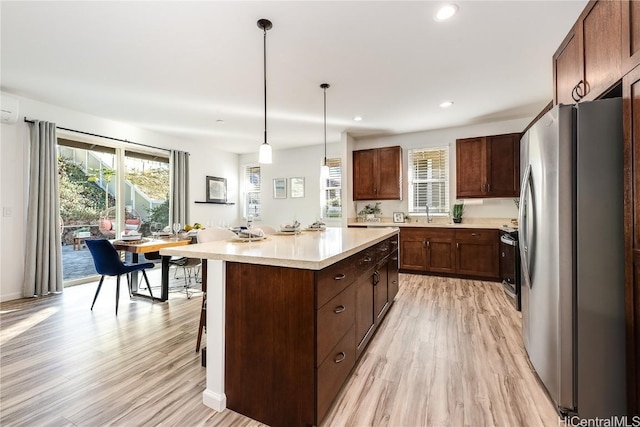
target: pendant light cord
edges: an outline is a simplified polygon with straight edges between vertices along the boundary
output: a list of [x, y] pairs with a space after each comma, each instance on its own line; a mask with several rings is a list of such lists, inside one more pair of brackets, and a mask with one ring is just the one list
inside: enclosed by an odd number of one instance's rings
[[324, 88], [324, 165], [327, 166], [327, 145], [326, 126], [326, 88]]
[[319, 86], [323, 89], [324, 95], [324, 165], [326, 168], [327, 164], [327, 131], [326, 127], [327, 122], [326, 109], [326, 90], [331, 86], [327, 83], [323, 83]]
[[263, 44], [264, 50], [263, 48], [264, 56], [263, 60], [264, 82], [264, 144], [267, 144], [267, 88], [266, 65], [266, 38], [267, 30], [268, 29], [264, 28]]

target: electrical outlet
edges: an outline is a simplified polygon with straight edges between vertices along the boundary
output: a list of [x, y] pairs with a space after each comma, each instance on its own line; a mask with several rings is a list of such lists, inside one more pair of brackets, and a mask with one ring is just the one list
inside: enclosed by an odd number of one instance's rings
[[3, 207], [2, 213], [3, 211], [3, 217], [12, 217], [13, 213], [12, 211], [12, 207]]

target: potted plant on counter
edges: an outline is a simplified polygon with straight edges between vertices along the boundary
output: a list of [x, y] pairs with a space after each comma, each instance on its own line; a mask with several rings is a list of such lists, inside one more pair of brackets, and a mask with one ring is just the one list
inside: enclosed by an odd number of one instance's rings
[[380, 208], [380, 202], [376, 202], [375, 205], [367, 204], [362, 210], [357, 213], [360, 218], [364, 218], [364, 221], [375, 221], [376, 215], [380, 215], [382, 212]]
[[457, 203], [453, 205], [452, 214], [453, 222], [456, 223], [461, 223], [464, 211], [464, 204], [462, 203]]

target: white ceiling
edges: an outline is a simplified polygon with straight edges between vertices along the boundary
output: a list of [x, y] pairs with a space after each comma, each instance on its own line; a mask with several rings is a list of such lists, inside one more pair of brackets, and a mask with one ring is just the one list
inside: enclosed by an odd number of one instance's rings
[[[267, 33], [268, 139], [275, 149], [323, 143], [323, 97], [319, 85], [325, 81], [332, 86], [327, 92], [328, 142], [337, 142], [345, 129], [360, 135], [408, 132], [535, 116], [552, 97], [552, 55], [586, 4], [586, 0], [569, 1], [458, 1], [459, 13], [448, 22], [438, 23], [431, 18], [442, 1], [221, 1], [1, 2], [1, 90], [147, 129], [205, 143], [236, 153], [256, 152], [263, 138], [262, 32], [255, 23], [263, 17], [272, 20], [274, 28]], [[444, 110], [438, 106], [443, 100], [454, 100], [454, 106]], [[360, 123], [352, 120], [357, 114], [365, 118]]]

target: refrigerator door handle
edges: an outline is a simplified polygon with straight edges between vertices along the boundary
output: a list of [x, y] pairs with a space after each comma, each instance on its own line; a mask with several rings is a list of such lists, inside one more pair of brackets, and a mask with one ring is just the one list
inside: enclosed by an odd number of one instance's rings
[[520, 229], [518, 242], [520, 251], [521, 262], [524, 278], [529, 287], [531, 288], [531, 278], [529, 264], [529, 252], [530, 248], [528, 239], [529, 235], [529, 219], [527, 215], [527, 207], [528, 207], [531, 183], [531, 165], [529, 164], [525, 170], [521, 186], [520, 201], [518, 220]]

